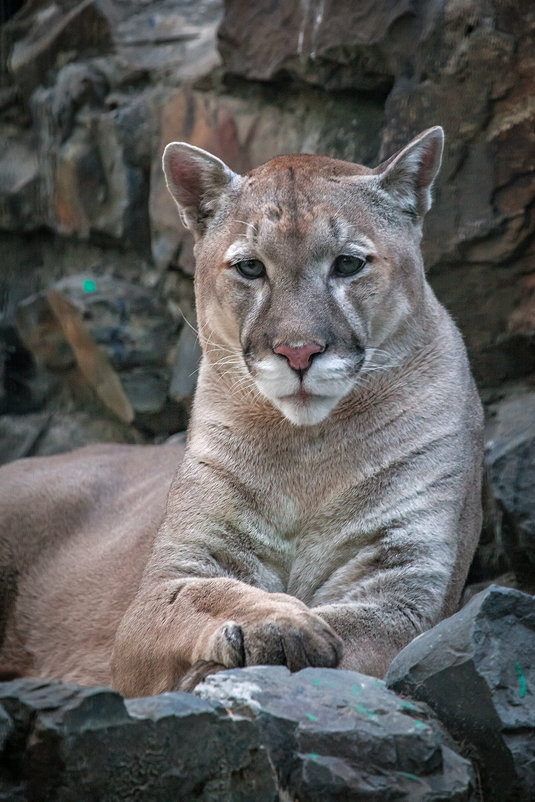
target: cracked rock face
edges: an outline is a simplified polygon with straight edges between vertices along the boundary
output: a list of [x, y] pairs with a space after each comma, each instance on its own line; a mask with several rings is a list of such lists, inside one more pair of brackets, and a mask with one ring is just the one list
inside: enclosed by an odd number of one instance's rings
[[43, 683], [36, 679], [0, 684], [0, 742], [3, 748], [0, 781], [0, 800], [10, 801], [27, 799], [60, 802], [84, 802], [121, 799], [165, 802], [176, 799], [193, 800], [235, 799], [241, 802], [252, 799], [269, 802], [275, 798], [275, 785], [265, 751], [260, 744], [255, 724], [246, 719], [231, 716], [218, 706], [184, 693], [169, 694], [126, 702], [117, 694], [102, 688], [81, 688], [56, 682]]

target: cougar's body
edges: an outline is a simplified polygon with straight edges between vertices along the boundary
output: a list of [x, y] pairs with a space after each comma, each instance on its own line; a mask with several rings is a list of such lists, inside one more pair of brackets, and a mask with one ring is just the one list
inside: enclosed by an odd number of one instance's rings
[[6, 467], [1, 485], [5, 623], [1, 659], [6, 671], [112, 684], [129, 696], [191, 685], [214, 668], [279, 662], [294, 670], [309, 665], [338, 665], [381, 676], [394, 656], [410, 639], [456, 609], [479, 533], [482, 415], [460, 334], [426, 282], [420, 252], [421, 221], [430, 203], [429, 191], [440, 162], [442, 129], [430, 129], [376, 170], [321, 157], [283, 156], [241, 177], [211, 155], [183, 143], [167, 146], [164, 162], [169, 188], [196, 240], [196, 296], [203, 357], [184, 457], [170, 447], [102, 447]]
[[183, 454], [183, 447], [147, 447], [103, 445], [88, 447], [65, 455], [43, 458], [31, 458], [0, 468], [0, 493], [2, 517], [0, 526], [0, 679], [24, 675], [57, 678], [89, 684], [111, 683], [110, 657], [116, 630], [138, 587], [157, 530], [163, 518], [170, 483]]

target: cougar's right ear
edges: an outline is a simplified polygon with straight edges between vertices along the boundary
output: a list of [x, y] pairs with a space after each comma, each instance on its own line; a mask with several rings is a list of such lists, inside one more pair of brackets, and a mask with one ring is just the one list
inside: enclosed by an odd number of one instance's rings
[[162, 163], [168, 189], [176, 203], [185, 226], [190, 229], [197, 239], [204, 232], [207, 220], [215, 210], [218, 200], [224, 191], [232, 185], [237, 184], [241, 177], [235, 173], [220, 159], [197, 147], [181, 142], [174, 142], [167, 145], [164, 151]]
[[420, 221], [430, 208], [432, 200], [431, 189], [435, 178], [440, 168], [444, 143], [444, 131], [439, 125], [423, 131], [404, 148], [385, 162], [374, 169], [374, 173], [378, 176], [381, 188], [387, 192], [399, 205], [406, 212], [416, 221]]

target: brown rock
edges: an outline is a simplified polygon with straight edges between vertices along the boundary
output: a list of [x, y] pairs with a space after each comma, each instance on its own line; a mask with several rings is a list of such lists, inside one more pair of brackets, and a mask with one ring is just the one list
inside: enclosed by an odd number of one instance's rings
[[288, 73], [329, 89], [353, 89], [383, 92], [391, 87], [396, 61], [401, 54], [395, 50], [396, 42], [390, 35], [393, 30], [411, 33], [413, 47], [415, 31], [421, 27], [422, 18], [415, 15], [410, 0], [371, 0], [355, 3], [350, 0], [313, 0], [294, 4], [265, 2], [250, 3], [245, 0], [232, 0], [226, 4], [226, 14], [219, 32], [220, 51], [226, 68], [229, 72], [255, 80], [275, 80]]

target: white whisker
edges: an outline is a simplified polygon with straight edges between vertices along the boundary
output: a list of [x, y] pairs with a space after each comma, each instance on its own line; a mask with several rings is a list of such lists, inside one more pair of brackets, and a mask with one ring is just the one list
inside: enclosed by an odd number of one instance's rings
[[258, 235], [258, 231], [255, 225], [249, 222], [241, 220], [235, 219], [232, 221], [235, 222], [240, 223], [251, 228], [254, 232], [254, 233]]

